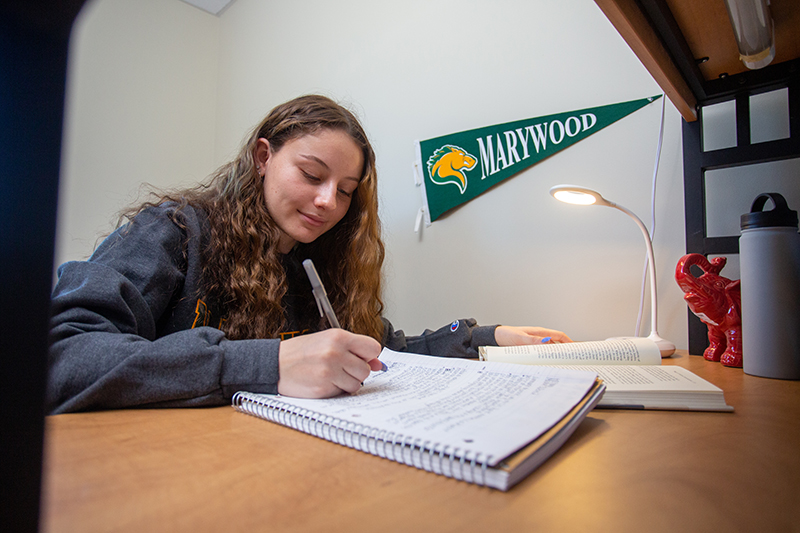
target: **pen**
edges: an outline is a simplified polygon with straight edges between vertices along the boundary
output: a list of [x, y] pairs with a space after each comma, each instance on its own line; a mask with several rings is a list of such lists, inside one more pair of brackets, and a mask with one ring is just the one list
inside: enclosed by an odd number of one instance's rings
[[337, 318], [329, 300], [326, 291], [311, 259], [307, 259], [302, 262], [312, 287], [312, 291], [320, 312], [320, 317], [325, 316], [332, 328], [341, 328]]
[[[331, 327], [336, 328], [341, 328], [341, 327], [329, 300], [326, 291], [311, 259], [307, 259], [302, 262], [312, 287], [312, 291], [320, 312], [320, 317], [325, 316]], [[381, 360], [382, 370], [385, 371], [389, 368]]]

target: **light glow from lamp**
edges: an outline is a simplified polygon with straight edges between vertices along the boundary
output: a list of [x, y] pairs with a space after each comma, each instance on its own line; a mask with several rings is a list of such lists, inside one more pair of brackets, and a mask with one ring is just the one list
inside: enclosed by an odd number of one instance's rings
[[658, 346], [662, 357], [672, 356], [676, 348], [674, 344], [660, 337], [657, 332], [657, 307], [656, 278], [654, 254], [652, 243], [649, 233], [643, 222], [631, 211], [613, 202], [607, 200], [599, 193], [589, 188], [571, 185], [558, 185], [551, 188], [549, 192], [555, 198], [563, 202], [578, 205], [598, 205], [612, 207], [625, 213], [632, 218], [643, 233], [648, 255], [648, 271], [650, 279], [651, 297], [651, 332], [648, 338], [654, 341]]
[[605, 199], [597, 192], [583, 187], [562, 185], [551, 188], [550, 192], [555, 198], [563, 202], [578, 205], [603, 205], [613, 207], [613, 205]]

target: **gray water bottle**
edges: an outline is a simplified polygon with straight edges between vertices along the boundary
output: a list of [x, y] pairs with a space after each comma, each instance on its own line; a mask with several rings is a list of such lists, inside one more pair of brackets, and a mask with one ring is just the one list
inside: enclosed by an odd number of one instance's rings
[[[763, 193], [754, 200], [750, 213], [741, 215], [740, 260], [742, 339], [743, 369], [745, 373], [757, 376], [785, 379], [800, 379], [800, 237], [797, 211], [790, 210], [784, 197], [778, 193]], [[772, 210], [763, 211], [768, 199], [775, 205]]]

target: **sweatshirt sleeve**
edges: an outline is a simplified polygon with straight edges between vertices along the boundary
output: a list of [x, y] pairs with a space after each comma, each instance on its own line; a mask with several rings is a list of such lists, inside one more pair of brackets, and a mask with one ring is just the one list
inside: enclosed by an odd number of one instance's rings
[[273, 393], [277, 391], [279, 339], [228, 341], [220, 330], [209, 327], [186, 329], [159, 336], [158, 330], [174, 309], [176, 299], [181, 297], [187, 269], [187, 234], [197, 220], [189, 220], [186, 228], [179, 228], [163, 209], [154, 209], [138, 215], [136, 221], [108, 237], [89, 261], [67, 263], [59, 269], [59, 279], [53, 292], [48, 369], [47, 406], [50, 413], [130, 407], [167, 407], [225, 405], [237, 390]]
[[478, 326], [475, 320], [471, 318], [457, 320], [450, 324], [434, 331], [426, 330], [419, 336], [406, 336], [402, 330], [395, 331], [390, 322], [384, 318], [384, 332], [383, 345], [390, 349], [397, 351], [405, 351], [420, 354], [449, 357], [478, 358], [478, 347], [486, 345], [496, 345], [494, 333], [497, 326]]

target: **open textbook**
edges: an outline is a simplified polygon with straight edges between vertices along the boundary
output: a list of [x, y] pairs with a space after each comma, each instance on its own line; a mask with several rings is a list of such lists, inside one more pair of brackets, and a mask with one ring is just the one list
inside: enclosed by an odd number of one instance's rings
[[599, 341], [502, 347], [486, 346], [479, 348], [480, 359], [487, 361], [514, 363], [528, 365], [542, 365], [595, 371], [608, 388], [597, 407], [682, 410], [733, 411], [732, 407], [726, 404], [722, 390], [691, 372], [679, 366], [662, 366], [660, 353], [657, 345], [648, 338], [622, 338]]
[[233, 397], [233, 406], [238, 410], [352, 448], [441, 475], [506, 491], [537, 468], [563, 444], [603, 395], [604, 387], [594, 372], [426, 356], [384, 350], [379, 358], [387, 365], [387, 371], [371, 373], [358, 393], [319, 400], [240, 392]]

